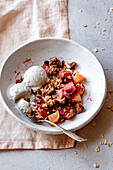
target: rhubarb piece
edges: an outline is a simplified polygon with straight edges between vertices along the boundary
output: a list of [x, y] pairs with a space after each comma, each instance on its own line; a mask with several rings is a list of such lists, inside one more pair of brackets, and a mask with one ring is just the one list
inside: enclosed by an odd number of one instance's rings
[[58, 74], [60, 78], [65, 78], [72, 79], [72, 75], [70, 71], [64, 71], [66, 70], [62, 71], [58, 71], [60, 72]]
[[44, 63], [42, 67], [46, 72], [47, 73], [49, 69], [49, 66], [48, 65]]
[[56, 111], [56, 112], [49, 115], [48, 118], [51, 122], [56, 123], [57, 123], [60, 117], [59, 111]]
[[55, 101], [59, 101], [58, 102], [63, 104], [64, 102], [65, 104], [65, 97], [62, 95], [64, 94], [62, 90], [60, 89], [61, 90], [56, 90], [55, 93], [55, 97], [56, 95]]
[[66, 97], [67, 97], [72, 94], [73, 94], [76, 89], [73, 83], [74, 82], [70, 82], [66, 84], [61, 90], [63, 91], [63, 95]]
[[76, 84], [81, 82], [86, 79], [84, 78], [86, 77], [84, 77], [78, 72], [76, 72], [73, 78], [74, 83]]
[[63, 109], [60, 111], [60, 114], [64, 116], [65, 118], [65, 119], [69, 120], [70, 119], [76, 115], [76, 109], [75, 108], [70, 106], [68, 107], [65, 106], [61, 108]]

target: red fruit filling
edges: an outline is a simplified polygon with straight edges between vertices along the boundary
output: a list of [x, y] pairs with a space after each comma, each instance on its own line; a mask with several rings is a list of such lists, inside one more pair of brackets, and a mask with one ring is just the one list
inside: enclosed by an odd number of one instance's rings
[[66, 97], [67, 97], [72, 94], [73, 94], [73, 93], [76, 89], [73, 83], [74, 82], [70, 82], [66, 84], [61, 90], [63, 91], [63, 95]]
[[43, 64], [42, 68], [46, 71], [46, 74], [47, 72], [49, 68], [50, 67], [46, 64]]
[[72, 75], [70, 71], [59, 71], [58, 75], [59, 75], [60, 78], [65, 78], [72, 79]]

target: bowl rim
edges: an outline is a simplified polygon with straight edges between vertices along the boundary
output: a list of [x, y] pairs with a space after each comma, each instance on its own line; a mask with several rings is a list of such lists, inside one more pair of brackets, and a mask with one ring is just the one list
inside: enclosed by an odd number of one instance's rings
[[37, 128], [32, 125], [28, 124], [30, 123], [25, 122], [17, 117], [15, 115], [9, 108], [5, 102], [1, 93], [1, 78], [3, 69], [5, 65], [5, 64], [11, 55], [22, 48], [26, 46], [36, 42], [39, 41], [52, 40], [63, 41], [74, 44], [79, 47], [86, 51], [87, 52], [91, 55], [93, 55], [93, 58], [94, 56], [96, 60], [99, 64], [101, 69], [104, 76], [102, 77], [104, 77], [103, 82], [104, 88], [103, 97], [101, 102], [95, 113], [94, 113], [92, 117], [91, 117], [86, 121], [80, 125], [79, 125], [75, 128], [71, 128], [71, 126], [68, 130], [72, 131], [81, 129], [83, 127], [89, 123], [98, 113], [101, 109], [104, 103], [106, 96], [107, 89], [107, 85], [105, 73], [103, 68], [100, 62], [94, 54], [89, 50], [83, 46], [76, 42], [75, 41], [64, 38], [56, 38], [52, 37], [49, 37], [45, 38], [40, 38], [35, 40], [29, 41], [28, 41], [25, 43], [14, 49], [6, 58], [3, 62], [0, 69], [0, 98], [4, 107], [9, 114], [15, 118], [16, 118], [17, 121], [25, 125], [30, 128], [35, 130], [38, 131], [49, 134], [61, 134], [64, 133], [59, 130], [60, 129], [52, 131], [49, 130], [45, 131]]

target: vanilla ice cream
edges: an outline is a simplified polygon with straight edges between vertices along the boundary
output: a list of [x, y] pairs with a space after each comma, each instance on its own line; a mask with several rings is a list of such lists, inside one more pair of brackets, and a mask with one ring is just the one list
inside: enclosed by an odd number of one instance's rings
[[17, 105], [21, 112], [29, 114], [31, 113], [32, 109], [29, 102], [28, 102], [22, 98], [21, 99], [18, 103]]
[[30, 67], [24, 74], [24, 77], [23, 82], [25, 85], [30, 87], [33, 88], [39, 89], [42, 85], [44, 83], [47, 81], [47, 75], [45, 70], [40, 66], [34, 66]]
[[18, 84], [11, 85], [8, 89], [8, 95], [9, 99], [15, 103], [16, 101], [17, 100], [26, 97], [24, 98], [28, 98], [31, 94], [31, 89], [28, 87], [24, 85], [26, 84], [20, 83], [16, 83]]

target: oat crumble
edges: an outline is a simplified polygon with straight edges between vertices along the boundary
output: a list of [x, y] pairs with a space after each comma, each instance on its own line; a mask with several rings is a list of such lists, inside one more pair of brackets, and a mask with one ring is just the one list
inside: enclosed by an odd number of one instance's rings
[[88, 147], [88, 145], [86, 144], [84, 144], [84, 148], [87, 149]]
[[87, 27], [86, 23], [85, 25], [84, 23], [83, 27]]
[[98, 168], [99, 166], [100, 165], [96, 162], [93, 163], [95, 164], [93, 164], [95, 168]]
[[101, 141], [101, 145], [107, 145], [107, 140], [105, 139]]
[[96, 152], [100, 152], [100, 146], [97, 146], [95, 149]]
[[93, 49], [93, 50], [95, 53], [99, 51], [98, 50], [94, 48]]
[[73, 152], [76, 154], [78, 154], [78, 152], [76, 151]]
[[108, 143], [109, 148], [110, 147], [112, 146], [112, 142], [110, 140]]

